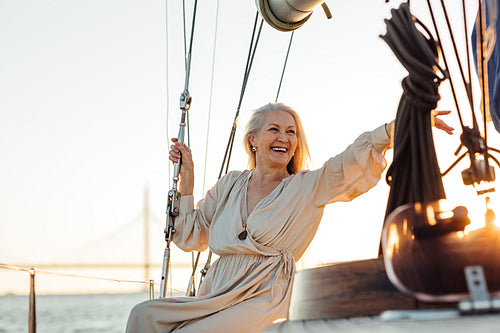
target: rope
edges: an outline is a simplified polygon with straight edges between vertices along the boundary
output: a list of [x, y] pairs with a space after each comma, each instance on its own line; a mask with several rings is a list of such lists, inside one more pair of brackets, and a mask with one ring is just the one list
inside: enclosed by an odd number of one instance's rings
[[[48, 275], [66, 277], [87, 279], [96, 280], [115, 282], [122, 283], [130, 283], [145, 284], [149, 285], [151, 283], [148, 281], [144, 281], [124, 279], [118, 279], [101, 277], [95, 276], [74, 274], [70, 273], [60, 273], [56, 272], [46, 271], [35, 269], [35, 272], [39, 274], [44, 274]], [[27, 268], [8, 264], [4, 263], [0, 263], [0, 269], [15, 271], [30, 272], [34, 269], [32, 268]], [[171, 290], [178, 292], [183, 292], [177, 289], [171, 288]], [[155, 286], [159, 286], [160, 284], [154, 283]]]
[[286, 55], [280, 81], [276, 97], [275, 99], [275, 103], [277, 103], [284, 75], [287, 64], [288, 59], [291, 46], [295, 30], [293, 30], [291, 34], [287, 52]]
[[438, 90], [441, 81], [433, 70], [437, 67], [437, 49], [433, 39], [427, 40], [417, 29], [407, 4], [403, 3], [397, 10], [393, 8], [391, 20], [386, 20], [387, 32], [382, 38], [394, 52], [399, 60], [409, 73], [402, 83], [404, 91], [397, 111], [394, 138], [394, 154], [393, 161], [387, 172], [387, 181], [391, 187], [386, 212], [386, 217], [396, 208], [407, 203], [416, 202], [428, 202], [437, 200], [445, 197], [444, 189], [438, 164], [432, 135], [431, 122], [431, 112], [436, 106], [440, 98]]

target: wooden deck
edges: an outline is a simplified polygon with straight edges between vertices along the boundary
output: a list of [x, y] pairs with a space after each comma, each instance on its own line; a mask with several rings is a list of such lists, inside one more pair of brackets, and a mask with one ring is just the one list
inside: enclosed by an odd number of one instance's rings
[[406, 333], [419, 332], [432, 333], [436, 332], [471, 333], [491, 333], [500, 331], [500, 315], [488, 314], [490, 315], [477, 315], [435, 320], [418, 320], [412, 319], [390, 320], [382, 320], [380, 316], [351, 318], [345, 319], [325, 319], [309, 320], [287, 321], [272, 325], [265, 330], [265, 333], [300, 333], [317, 332], [326, 333], [330, 332], [355, 333]]
[[451, 331], [469, 333], [500, 332], [500, 314], [487, 314], [461, 315], [457, 308], [458, 303], [430, 303], [420, 302], [399, 292], [388, 280], [382, 258], [371, 259], [325, 266], [296, 272], [290, 308], [287, 321], [274, 324], [266, 329], [264, 333], [340, 332], [344, 333], [365, 332], [402, 333], [423, 332], [427, 333]]
[[420, 302], [399, 292], [388, 279], [385, 270], [383, 258], [377, 258], [330, 265], [308, 269], [297, 272], [295, 276], [290, 307], [288, 315], [288, 320], [310, 320], [326, 318], [343, 318], [375, 316], [386, 310], [396, 309], [401, 310], [421, 309], [449, 307], [455, 307], [457, 303], [428, 303]]

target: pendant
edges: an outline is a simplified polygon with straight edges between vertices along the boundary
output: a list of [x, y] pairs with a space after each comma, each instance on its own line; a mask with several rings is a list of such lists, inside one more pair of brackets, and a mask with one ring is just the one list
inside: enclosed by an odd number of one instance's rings
[[245, 240], [247, 236], [247, 231], [245, 230], [241, 232], [238, 236], [239, 239], [241, 240]]

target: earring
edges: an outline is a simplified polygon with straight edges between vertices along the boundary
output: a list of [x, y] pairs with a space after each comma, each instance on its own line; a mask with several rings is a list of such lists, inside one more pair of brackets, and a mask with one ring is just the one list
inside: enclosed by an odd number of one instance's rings
[[254, 152], [258, 149], [256, 147], [252, 146], [251, 150], [253, 151], [251, 152]]

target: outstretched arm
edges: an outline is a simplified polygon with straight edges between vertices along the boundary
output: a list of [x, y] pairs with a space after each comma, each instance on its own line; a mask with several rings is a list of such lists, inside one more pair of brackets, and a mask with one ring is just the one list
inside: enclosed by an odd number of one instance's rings
[[[451, 111], [433, 111], [432, 114], [433, 118], [432, 119], [432, 126], [445, 132], [450, 135], [452, 135], [454, 130], [454, 128], [450, 126], [445, 122], [437, 116], [447, 115], [451, 113]], [[392, 139], [393, 139], [393, 135], [394, 125], [395, 121], [393, 120], [392, 122], [388, 123], [385, 124], [385, 127], [387, 135]]]

